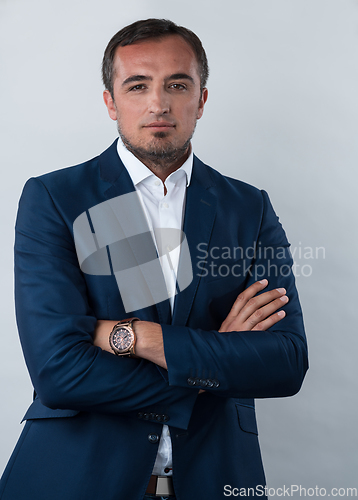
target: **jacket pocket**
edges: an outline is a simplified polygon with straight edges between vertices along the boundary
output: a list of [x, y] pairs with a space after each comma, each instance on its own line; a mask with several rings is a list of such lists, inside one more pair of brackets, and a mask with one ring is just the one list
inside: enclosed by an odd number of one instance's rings
[[243, 431], [251, 433], [258, 435], [257, 423], [256, 421], [255, 408], [252, 406], [248, 406], [236, 403], [235, 405], [237, 410], [238, 418], [240, 427]]
[[80, 411], [73, 410], [55, 409], [51, 409], [43, 405], [37, 397], [30, 406], [27, 411], [21, 422], [26, 420], [41, 419], [53, 418], [72, 417], [78, 414]]

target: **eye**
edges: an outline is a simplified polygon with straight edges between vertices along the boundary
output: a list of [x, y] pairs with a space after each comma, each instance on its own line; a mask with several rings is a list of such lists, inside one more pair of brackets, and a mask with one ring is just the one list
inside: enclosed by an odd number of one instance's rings
[[186, 85], [178, 83], [172, 83], [171, 85], [170, 83], [170, 88], [172, 88], [176, 90], [186, 90]]
[[139, 91], [144, 89], [147, 87], [143, 84], [138, 84], [134, 86], [133, 86], [128, 89], [128, 91]]

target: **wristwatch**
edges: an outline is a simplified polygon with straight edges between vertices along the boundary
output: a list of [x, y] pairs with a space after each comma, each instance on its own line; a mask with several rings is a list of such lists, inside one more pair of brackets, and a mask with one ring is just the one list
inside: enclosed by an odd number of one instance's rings
[[109, 339], [109, 345], [116, 355], [121, 356], [135, 357], [135, 349], [136, 337], [135, 333], [133, 329], [133, 322], [139, 320], [139, 318], [130, 318], [121, 321], [116, 324], [110, 334]]

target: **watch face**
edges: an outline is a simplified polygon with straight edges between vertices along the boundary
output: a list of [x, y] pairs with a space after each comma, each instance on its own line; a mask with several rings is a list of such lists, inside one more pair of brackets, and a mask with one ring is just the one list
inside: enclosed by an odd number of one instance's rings
[[112, 343], [114, 348], [120, 352], [126, 352], [130, 348], [134, 341], [134, 336], [133, 332], [128, 329], [124, 327], [120, 327], [114, 331], [112, 335]]

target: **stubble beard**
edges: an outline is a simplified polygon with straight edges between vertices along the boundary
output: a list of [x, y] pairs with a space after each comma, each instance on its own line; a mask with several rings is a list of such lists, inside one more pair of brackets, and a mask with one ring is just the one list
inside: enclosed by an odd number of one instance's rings
[[168, 134], [165, 132], [155, 132], [153, 135], [154, 141], [145, 147], [132, 144], [128, 138], [123, 133], [118, 119], [117, 124], [118, 131], [123, 143], [129, 151], [133, 154], [149, 168], [153, 171], [165, 173], [167, 171], [172, 171], [182, 165], [187, 158], [187, 154], [191, 140], [195, 131], [196, 123], [194, 124], [192, 132], [190, 136], [182, 146], [175, 146], [170, 142], [165, 140]]

